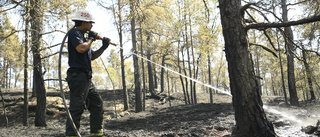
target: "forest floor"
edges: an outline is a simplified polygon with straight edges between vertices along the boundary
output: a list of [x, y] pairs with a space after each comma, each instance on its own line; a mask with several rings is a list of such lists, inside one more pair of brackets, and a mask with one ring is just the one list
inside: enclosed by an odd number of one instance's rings
[[[112, 91], [99, 91], [104, 101], [104, 135], [112, 137], [124, 136], [133, 137], [149, 136], [154, 137], [171, 137], [208, 136], [219, 137], [223, 136], [227, 137], [230, 136], [235, 125], [234, 115], [234, 111], [231, 103], [232, 99], [230, 96], [222, 94], [215, 94], [213, 100], [215, 104], [209, 104], [209, 93], [197, 93], [198, 104], [194, 105], [185, 105], [183, 94], [179, 93], [171, 93], [170, 101], [166, 95], [162, 94], [163, 99], [158, 100], [147, 97], [146, 102], [146, 111], [138, 113], [134, 113], [134, 95], [132, 91], [130, 93], [130, 109], [123, 112], [122, 97], [121, 91], [116, 90], [114, 95]], [[32, 98], [29, 102], [29, 126], [23, 126], [23, 95], [22, 91], [11, 91], [4, 92], [4, 98], [6, 106], [6, 112], [9, 124], [7, 128], [4, 116], [2, 103], [0, 106], [1, 115], [0, 116], [0, 137], [63, 137], [65, 130], [66, 114], [59, 91], [51, 90], [47, 90], [47, 108], [46, 127], [34, 127], [36, 98]], [[283, 98], [273, 96], [263, 97], [265, 111], [269, 121], [273, 123], [277, 135], [283, 137], [309, 137], [317, 136], [314, 134], [307, 134], [301, 130], [310, 125], [315, 126], [320, 117], [320, 102], [318, 101], [308, 103], [307, 105], [302, 103], [300, 107], [289, 107], [285, 105]], [[81, 122], [80, 132], [83, 137], [89, 136], [90, 127], [89, 126], [89, 112], [85, 110]]]

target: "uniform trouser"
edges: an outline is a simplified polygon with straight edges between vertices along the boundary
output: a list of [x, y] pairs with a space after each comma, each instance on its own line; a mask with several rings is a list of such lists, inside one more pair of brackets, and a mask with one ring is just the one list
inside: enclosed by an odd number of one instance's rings
[[[87, 107], [90, 113], [90, 133], [92, 133], [96, 135], [101, 135], [95, 133], [99, 133], [104, 134], [102, 133], [103, 125], [103, 105], [102, 100], [100, 96], [96, 91], [94, 86], [89, 77], [85, 74], [87, 73], [82, 73], [68, 72], [67, 76], [67, 80], [70, 90], [70, 97], [69, 110], [75, 125], [79, 131], [81, 115]], [[66, 136], [76, 136], [76, 134], [73, 129], [72, 127], [72, 123], [70, 122], [69, 118], [67, 118], [66, 127]]]

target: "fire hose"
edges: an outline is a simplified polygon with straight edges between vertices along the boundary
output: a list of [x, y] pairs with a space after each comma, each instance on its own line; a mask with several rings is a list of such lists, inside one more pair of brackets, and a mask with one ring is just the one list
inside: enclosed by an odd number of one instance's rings
[[[63, 90], [61, 74], [61, 62], [62, 52], [65, 41], [69, 34], [72, 29], [75, 29], [75, 27], [74, 27], [68, 31], [64, 37], [62, 42], [61, 45], [59, 55], [58, 67], [59, 79], [60, 93], [63, 100], [64, 105], [67, 115], [68, 118], [72, 124], [71, 124], [74, 131], [78, 137], [82, 137], [81, 136], [75, 125], [69, 110], [66, 103], [66, 98]], [[103, 39], [103, 38], [99, 36], [97, 36], [96, 39], [104, 40]], [[108, 43], [115, 46], [117, 45], [111, 42]]]

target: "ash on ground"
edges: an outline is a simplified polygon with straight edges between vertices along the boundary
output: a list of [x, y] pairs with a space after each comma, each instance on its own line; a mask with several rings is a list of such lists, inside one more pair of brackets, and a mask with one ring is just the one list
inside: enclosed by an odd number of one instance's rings
[[[130, 101], [130, 109], [123, 112], [122, 95], [122, 91], [118, 90], [114, 91], [102, 90], [100, 92], [104, 102], [104, 136], [123, 136], [134, 137], [138, 136], [173, 137], [206, 136], [219, 137], [223, 136], [227, 137], [230, 136], [235, 125], [234, 112], [231, 101], [232, 101], [232, 96], [221, 94], [214, 94], [213, 100], [214, 104], [209, 104], [209, 93], [197, 93], [197, 99], [198, 101], [196, 105], [185, 105], [184, 97], [182, 93], [172, 93], [170, 98], [165, 94], [160, 95], [161, 99], [155, 99], [147, 96], [146, 101], [146, 110], [135, 114], [134, 105], [134, 93], [129, 91]], [[0, 136], [5, 137], [17, 136], [22, 137], [60, 137], [64, 136], [65, 130], [66, 114], [59, 91], [51, 90], [47, 92], [47, 108], [46, 127], [34, 127], [36, 98], [29, 99], [29, 126], [23, 126], [23, 93], [19, 91], [15, 92], [4, 92], [4, 98], [6, 106], [6, 111], [8, 119], [8, 126], [6, 129], [6, 122], [4, 118], [2, 104], [0, 109], [2, 113], [0, 120]], [[314, 133], [306, 134], [305, 130], [307, 126], [316, 125], [319, 118], [318, 113], [320, 106], [318, 102], [314, 102], [303, 107], [288, 107], [281, 101], [277, 101], [280, 97], [263, 97], [265, 106], [265, 111], [269, 120], [274, 124], [275, 130], [278, 136], [284, 137], [295, 136], [303, 137], [318, 136]], [[90, 128], [89, 117], [89, 112], [85, 111], [81, 119], [80, 134], [85, 137], [89, 135]]]

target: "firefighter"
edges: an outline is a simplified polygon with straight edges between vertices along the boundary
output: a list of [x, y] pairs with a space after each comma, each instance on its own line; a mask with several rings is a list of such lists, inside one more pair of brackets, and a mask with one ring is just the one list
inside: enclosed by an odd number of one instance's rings
[[[72, 118], [77, 129], [79, 130], [80, 124], [80, 119], [82, 114], [84, 110], [88, 109], [90, 113], [90, 136], [103, 136], [103, 102], [100, 95], [96, 90], [91, 80], [92, 74], [91, 61], [99, 57], [109, 45], [110, 39], [105, 37], [103, 38], [102, 42], [102, 46], [96, 51], [92, 50], [91, 46], [92, 44], [98, 36], [95, 32], [91, 31], [94, 22], [92, 14], [86, 10], [82, 10], [75, 13], [75, 17], [71, 20], [75, 22], [75, 27], [71, 30], [68, 36], [68, 49], [69, 59], [68, 61], [69, 67], [67, 71], [67, 80], [70, 91], [70, 97], [69, 110]], [[76, 136], [76, 132], [73, 130], [72, 123], [69, 119], [67, 119], [66, 126], [66, 136]]]

